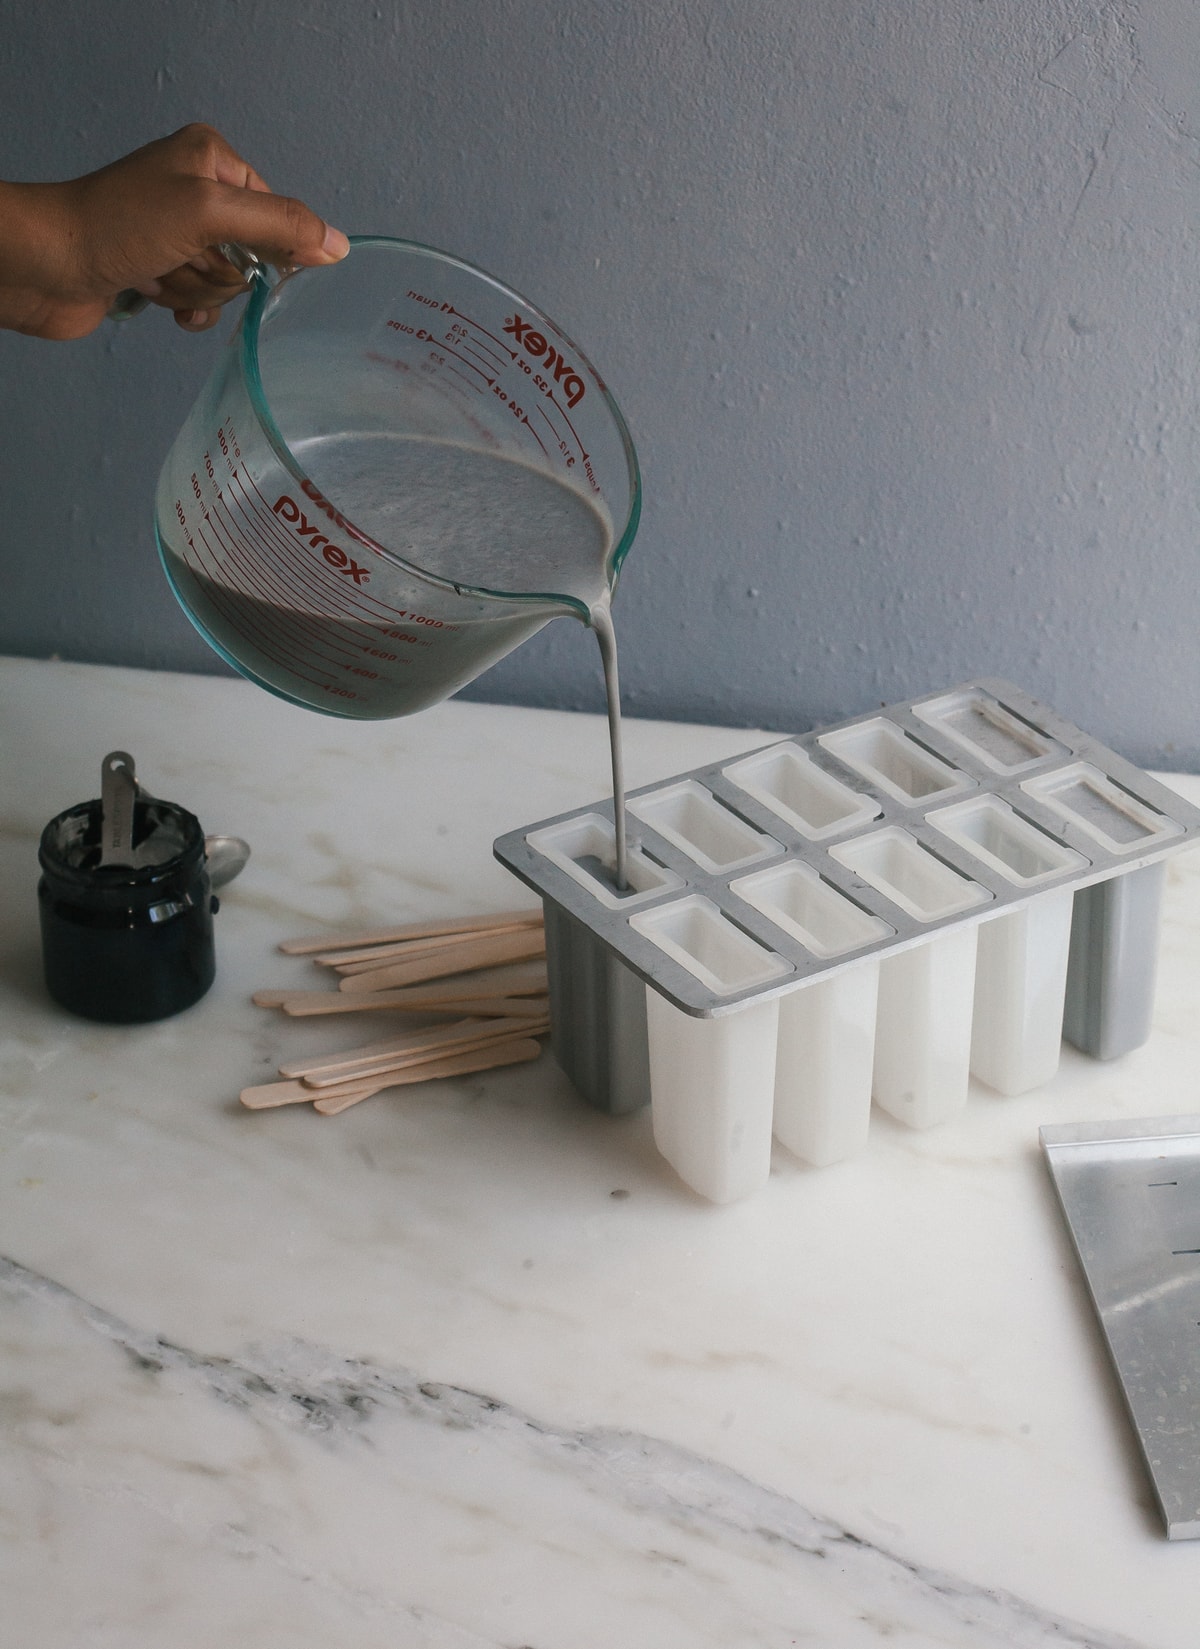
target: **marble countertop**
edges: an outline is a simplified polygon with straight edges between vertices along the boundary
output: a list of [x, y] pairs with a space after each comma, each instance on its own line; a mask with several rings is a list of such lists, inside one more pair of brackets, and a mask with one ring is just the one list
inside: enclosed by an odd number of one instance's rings
[[[311, 982], [309, 964], [275, 953], [281, 938], [512, 905], [528, 898], [491, 859], [496, 834], [605, 794], [606, 745], [599, 718], [451, 703], [408, 721], [358, 727], [297, 711], [240, 682], [8, 659], [0, 671], [0, 1642], [43, 1649], [277, 1649], [787, 1649], [791, 1647], [1195, 1649], [1200, 1543], [1167, 1544], [1036, 1143], [1039, 1124], [1194, 1111], [1200, 1032], [1200, 861], [1170, 861], [1155, 1035], [1143, 1050], [1107, 1066], [1070, 1053], [1048, 1088], [1006, 1101], [978, 1088], [962, 1117], [924, 1134], [877, 1116], [866, 1152], [837, 1168], [809, 1169], [778, 1149], [768, 1189], [743, 1203], [716, 1208], [688, 1193], [654, 1151], [647, 1115], [613, 1120], [584, 1108], [546, 1052], [535, 1065], [380, 1096], [333, 1120], [306, 1109], [247, 1114], [235, 1097], [289, 1054], [331, 1046], [331, 1032], [252, 1007], [257, 986]], [[251, 841], [254, 856], [217, 915], [218, 982], [200, 1005], [159, 1025], [115, 1029], [72, 1019], [47, 1000], [39, 977], [36, 842], [51, 815], [98, 792], [99, 760], [115, 746], [132, 751], [148, 789]], [[630, 783], [642, 783], [764, 742], [752, 733], [634, 722], [627, 728]]]

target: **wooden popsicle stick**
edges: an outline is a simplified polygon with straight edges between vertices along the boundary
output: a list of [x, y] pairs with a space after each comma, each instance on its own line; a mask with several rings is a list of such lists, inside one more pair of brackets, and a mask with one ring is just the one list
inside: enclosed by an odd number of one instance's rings
[[[459, 1018], [454, 1023], [427, 1028], [344, 1052], [291, 1061], [279, 1067], [280, 1077], [310, 1079], [314, 1076], [345, 1072], [338, 1080], [347, 1080], [355, 1067], [376, 1065], [393, 1057], [401, 1057], [417, 1051], [434, 1049], [465, 1036], [484, 1031], [497, 1024], [505, 1024], [505, 1019]], [[529, 1023], [524, 1018], [517, 1023]]]
[[[332, 1054], [291, 1062], [278, 1068], [280, 1076], [289, 1079], [308, 1079], [317, 1074], [342, 1072], [342, 1080], [351, 1081], [359, 1069], [405, 1054], [422, 1044], [429, 1034], [427, 1030], [349, 1050], [342, 1054]], [[478, 1027], [479, 1034], [517, 1034], [535, 1036], [543, 1034], [550, 1023], [547, 1002], [536, 1002], [531, 1008], [529, 999], [511, 999], [515, 1012], [467, 1021], [457, 1018], [452, 1025], [436, 1027], [440, 1030], [465, 1036], [474, 1033], [461, 1030], [462, 1026], [469, 1023]], [[499, 1025], [511, 1026], [510, 1030], [497, 1032], [491, 1029]], [[448, 1035], [446, 1040], [453, 1043], [455, 1035]]]
[[343, 978], [339, 986], [340, 991], [352, 994], [399, 988], [493, 965], [542, 957], [545, 952], [545, 938], [542, 928], [528, 928], [467, 941], [410, 961], [384, 965], [370, 972]]
[[474, 1034], [462, 1034], [445, 1044], [382, 1058], [374, 1064], [358, 1067], [350, 1072], [314, 1073], [303, 1078], [304, 1085], [316, 1093], [353, 1086], [391, 1072], [404, 1070], [486, 1047], [494, 1047], [516, 1040], [527, 1040], [542, 1034], [549, 1028], [548, 1020], [533, 1022], [502, 1022], [505, 1028], [493, 1032], [479, 1031]]
[[457, 980], [452, 979], [425, 986], [371, 994], [360, 998], [343, 995], [336, 991], [305, 991], [293, 989], [262, 989], [254, 993], [252, 999], [257, 1006], [282, 1007], [285, 1012], [299, 1016], [315, 1013], [347, 1012], [381, 1008], [399, 1008], [417, 1011], [441, 1011], [442, 1005], [483, 998], [494, 993], [503, 996], [544, 995], [549, 987], [545, 963], [535, 961], [477, 970]]
[[534, 924], [512, 924], [502, 928], [473, 930], [459, 935], [443, 935], [360, 949], [332, 951], [313, 955], [311, 960], [320, 965], [332, 967], [341, 972], [359, 972], [390, 962], [424, 954], [475, 938], [483, 938], [493, 934], [524, 931], [530, 931]]
[[313, 1108], [325, 1116], [335, 1115], [373, 1094], [389, 1088], [473, 1073], [536, 1059], [542, 1049], [537, 1041], [522, 1039], [430, 1062], [378, 1078], [373, 1085], [366, 1085], [366, 1091], [345, 1090], [339, 1094], [329, 1092], [313, 1101]]
[[[242, 1091], [239, 1097], [243, 1106], [250, 1109], [262, 1109], [312, 1101], [316, 1091], [298, 1080], [276, 1082], [248, 1087]], [[366, 1087], [366, 1093], [377, 1091], [372, 1086], [359, 1084]]]
[[469, 1014], [484, 1017], [501, 1017], [518, 1013], [528, 1013], [533, 1017], [537, 1016], [527, 1004], [538, 1003], [538, 1012], [544, 1011], [545, 996], [513, 998], [508, 997], [464, 998], [457, 995], [446, 998], [436, 997], [425, 1000], [411, 1000], [402, 992], [350, 996], [335, 992], [315, 992], [287, 998], [281, 1005], [288, 1017], [308, 1017], [378, 1010], [426, 1015]]
[[325, 934], [321, 936], [283, 941], [278, 947], [281, 952], [292, 955], [303, 955], [329, 951], [336, 948], [348, 949], [420, 938], [474, 931], [482, 931], [510, 925], [541, 925], [543, 911], [538, 907], [498, 913], [490, 916], [478, 915], [453, 919], [427, 919], [384, 930], [376, 930], [349, 935]]

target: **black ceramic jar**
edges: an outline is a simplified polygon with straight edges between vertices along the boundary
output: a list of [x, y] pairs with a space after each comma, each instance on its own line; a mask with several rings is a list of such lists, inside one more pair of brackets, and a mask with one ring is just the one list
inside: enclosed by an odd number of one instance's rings
[[75, 806], [53, 819], [43, 831], [38, 852], [42, 873], [38, 886], [45, 980], [50, 994], [62, 1007], [89, 1019], [117, 1024], [159, 1020], [190, 1006], [206, 993], [215, 975], [213, 916], [218, 904], [211, 891], [202, 827], [192, 814], [172, 803], [139, 799], [134, 807], [132, 866], [100, 865], [102, 805], [98, 800]]

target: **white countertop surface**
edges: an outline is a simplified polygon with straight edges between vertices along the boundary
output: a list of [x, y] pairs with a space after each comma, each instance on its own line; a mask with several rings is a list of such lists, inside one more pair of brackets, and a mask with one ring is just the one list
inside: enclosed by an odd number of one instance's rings
[[[284, 937], [520, 905], [529, 898], [491, 858], [495, 835], [605, 794], [607, 751], [599, 718], [461, 704], [370, 727], [294, 711], [243, 682], [11, 660], [0, 668], [0, 1644], [26, 1649], [409, 1649], [926, 1649], [1194, 1648], [1200, 1639], [1200, 1542], [1168, 1545], [1037, 1146], [1038, 1124], [1195, 1111], [1200, 1044], [1200, 859], [1170, 861], [1155, 1034], [1142, 1051], [1104, 1066], [1067, 1051], [1055, 1082], [1018, 1100], [975, 1090], [965, 1115], [923, 1135], [877, 1115], [865, 1153], [835, 1168], [809, 1169], [778, 1148], [769, 1187], [743, 1204], [715, 1208], [686, 1191], [654, 1151], [646, 1114], [615, 1120], [587, 1110], [552, 1061], [381, 1096], [329, 1120], [306, 1108], [247, 1114], [235, 1097], [289, 1054], [363, 1040], [360, 1028], [288, 1021], [249, 1002], [257, 986], [317, 983], [310, 964], [275, 953]], [[221, 896], [217, 984], [196, 1008], [158, 1025], [115, 1029], [72, 1019], [47, 1000], [40, 978], [36, 842], [50, 816], [98, 793], [100, 757], [117, 746], [133, 752], [146, 787], [253, 844], [250, 866]], [[765, 742], [750, 732], [629, 723], [631, 785]]]

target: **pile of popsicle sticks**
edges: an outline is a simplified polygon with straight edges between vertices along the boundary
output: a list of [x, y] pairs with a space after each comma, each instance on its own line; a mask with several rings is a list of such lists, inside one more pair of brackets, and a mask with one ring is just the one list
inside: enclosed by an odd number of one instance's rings
[[252, 998], [258, 1006], [277, 1008], [293, 1018], [382, 1011], [405, 1016], [414, 1027], [350, 1050], [290, 1061], [278, 1067], [280, 1080], [242, 1090], [241, 1103], [252, 1110], [308, 1102], [322, 1115], [334, 1115], [384, 1089], [479, 1072], [536, 1058], [549, 1023], [544, 933], [541, 910], [522, 910], [487, 916], [412, 923], [386, 931], [284, 941], [278, 948], [287, 955], [305, 956], [338, 976], [337, 988], [316, 991], [260, 990]]

